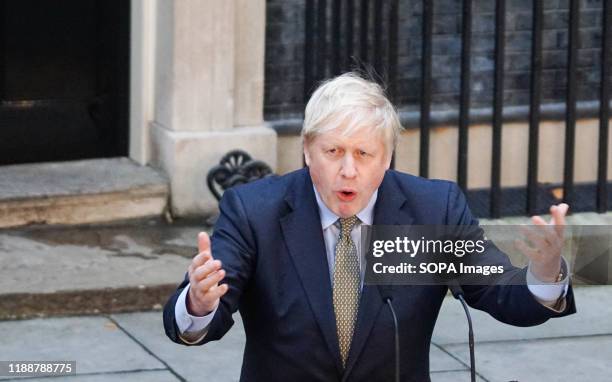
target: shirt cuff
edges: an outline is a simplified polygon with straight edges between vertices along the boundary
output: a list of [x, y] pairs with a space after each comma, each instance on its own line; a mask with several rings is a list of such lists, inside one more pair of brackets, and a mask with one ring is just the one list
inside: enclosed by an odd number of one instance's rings
[[207, 315], [203, 316], [195, 316], [188, 313], [186, 302], [187, 294], [190, 288], [189, 283], [183, 290], [176, 301], [175, 310], [175, 316], [176, 322], [181, 334], [190, 333], [198, 333], [201, 337], [201, 332], [208, 329], [208, 327], [212, 320], [217, 308]]
[[562, 263], [561, 268], [565, 276], [564, 279], [558, 282], [550, 283], [544, 282], [536, 278], [531, 271], [531, 261], [528, 267], [526, 278], [529, 291], [534, 295], [538, 301], [547, 305], [546, 303], [555, 303], [560, 297], [564, 297], [567, 293], [569, 285], [569, 267], [565, 259], [562, 257]]

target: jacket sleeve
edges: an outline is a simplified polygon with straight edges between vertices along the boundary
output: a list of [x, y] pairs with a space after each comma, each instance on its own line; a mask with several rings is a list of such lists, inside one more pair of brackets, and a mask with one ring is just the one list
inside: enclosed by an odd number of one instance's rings
[[[566, 308], [560, 312], [552, 310], [538, 302], [528, 288], [526, 278], [527, 268], [518, 268], [512, 265], [507, 255], [500, 250], [494, 245], [487, 245], [482, 260], [483, 264], [494, 265], [503, 265], [505, 271], [489, 285], [462, 285], [466, 301], [471, 307], [487, 312], [496, 319], [507, 324], [518, 326], [532, 326], [540, 324], [553, 317], [565, 316], [576, 312], [571, 282], [566, 295]], [[467, 231], [475, 235], [481, 235], [482, 231], [478, 225], [478, 220], [473, 217], [469, 208], [464, 194], [455, 183], [449, 183], [447, 210], [447, 225], [465, 226], [470, 227]]]
[[227, 276], [220, 283], [227, 283], [229, 288], [227, 293], [223, 296], [209, 326], [207, 334], [198, 342], [189, 344], [181, 339], [175, 317], [175, 305], [179, 295], [189, 282], [187, 275], [177, 289], [164, 306], [163, 317], [165, 332], [170, 339], [177, 343], [187, 345], [201, 345], [211, 341], [220, 339], [232, 326], [234, 322], [231, 315], [239, 309], [242, 295], [250, 279], [256, 260], [255, 242], [251, 226], [242, 201], [238, 193], [232, 189], [228, 189], [224, 194], [220, 204], [220, 215], [216, 223], [211, 240], [211, 250], [213, 258], [220, 260]]

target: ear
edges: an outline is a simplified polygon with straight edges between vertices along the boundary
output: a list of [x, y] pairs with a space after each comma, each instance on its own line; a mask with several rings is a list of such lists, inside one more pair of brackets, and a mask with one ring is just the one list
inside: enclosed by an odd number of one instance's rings
[[386, 161], [385, 166], [385, 170], [388, 170], [390, 167], [393, 156], [395, 150], [394, 150], [390, 152], [392, 153], [387, 154], [385, 160]]
[[309, 166], [310, 164], [310, 157], [308, 144], [305, 141], [303, 145], [303, 150], [304, 160], [306, 164], [306, 166]]

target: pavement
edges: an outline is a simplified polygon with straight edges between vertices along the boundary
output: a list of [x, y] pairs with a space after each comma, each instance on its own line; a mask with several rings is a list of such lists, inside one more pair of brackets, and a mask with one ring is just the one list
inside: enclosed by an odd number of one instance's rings
[[187, 221], [169, 224], [160, 219], [150, 219], [81, 226], [35, 226], [0, 230], [0, 319], [9, 319], [80, 314], [98, 314], [148, 310], [160, 307], [182, 279], [193, 256], [197, 251], [197, 233], [210, 227], [203, 222]]
[[[186, 347], [172, 343], [163, 332], [161, 307], [181, 279], [196, 249], [196, 234], [210, 226], [203, 221], [179, 221], [169, 224], [161, 220], [150, 219], [89, 226], [27, 227], [0, 230], [0, 360], [76, 360], [77, 376], [27, 379], [33, 381], [238, 381], [244, 343], [244, 334], [239, 315], [235, 316], [236, 324], [221, 341], [198, 347]], [[569, 317], [555, 319], [534, 328], [518, 328], [499, 323], [484, 313], [471, 309], [475, 327], [477, 372], [481, 381], [612, 381], [612, 286], [576, 286], [575, 291], [578, 313]], [[432, 381], [469, 381], [469, 350], [467, 344], [467, 325], [463, 310], [457, 301], [447, 297], [434, 332], [430, 356]]]
[[[77, 375], [68, 377], [36, 378], [27, 381], [58, 381], [83, 382], [106, 381], [238, 381], [245, 339], [241, 321], [236, 314], [236, 323], [221, 341], [198, 347], [188, 347], [172, 343], [163, 332], [162, 315], [159, 311], [92, 316], [79, 316], [0, 321], [0, 357], [4, 360], [76, 360]], [[530, 328], [518, 328], [499, 323], [483, 312], [472, 310], [476, 341], [476, 362], [479, 381], [572, 381], [599, 382], [610, 381], [612, 372], [612, 287], [608, 286], [578, 287], [575, 291], [579, 313], [568, 317], [550, 320], [542, 325]], [[467, 343], [467, 326], [463, 311], [458, 302], [449, 297], [444, 303], [434, 334], [430, 355], [432, 382], [469, 381], [469, 353]], [[0, 380], [17, 380], [1, 376]]]

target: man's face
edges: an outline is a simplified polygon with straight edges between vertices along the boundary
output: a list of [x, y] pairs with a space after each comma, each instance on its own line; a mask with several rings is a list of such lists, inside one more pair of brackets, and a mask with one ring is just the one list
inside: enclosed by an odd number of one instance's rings
[[305, 142], [304, 151], [306, 163], [309, 167], [311, 178], [325, 205], [338, 216], [344, 218], [355, 215], [367, 205], [372, 195], [381, 183], [385, 172], [389, 167], [391, 157], [386, 151], [383, 139], [379, 133], [367, 128], [360, 129], [350, 136], [343, 136], [341, 128], [314, 137], [309, 142]]

